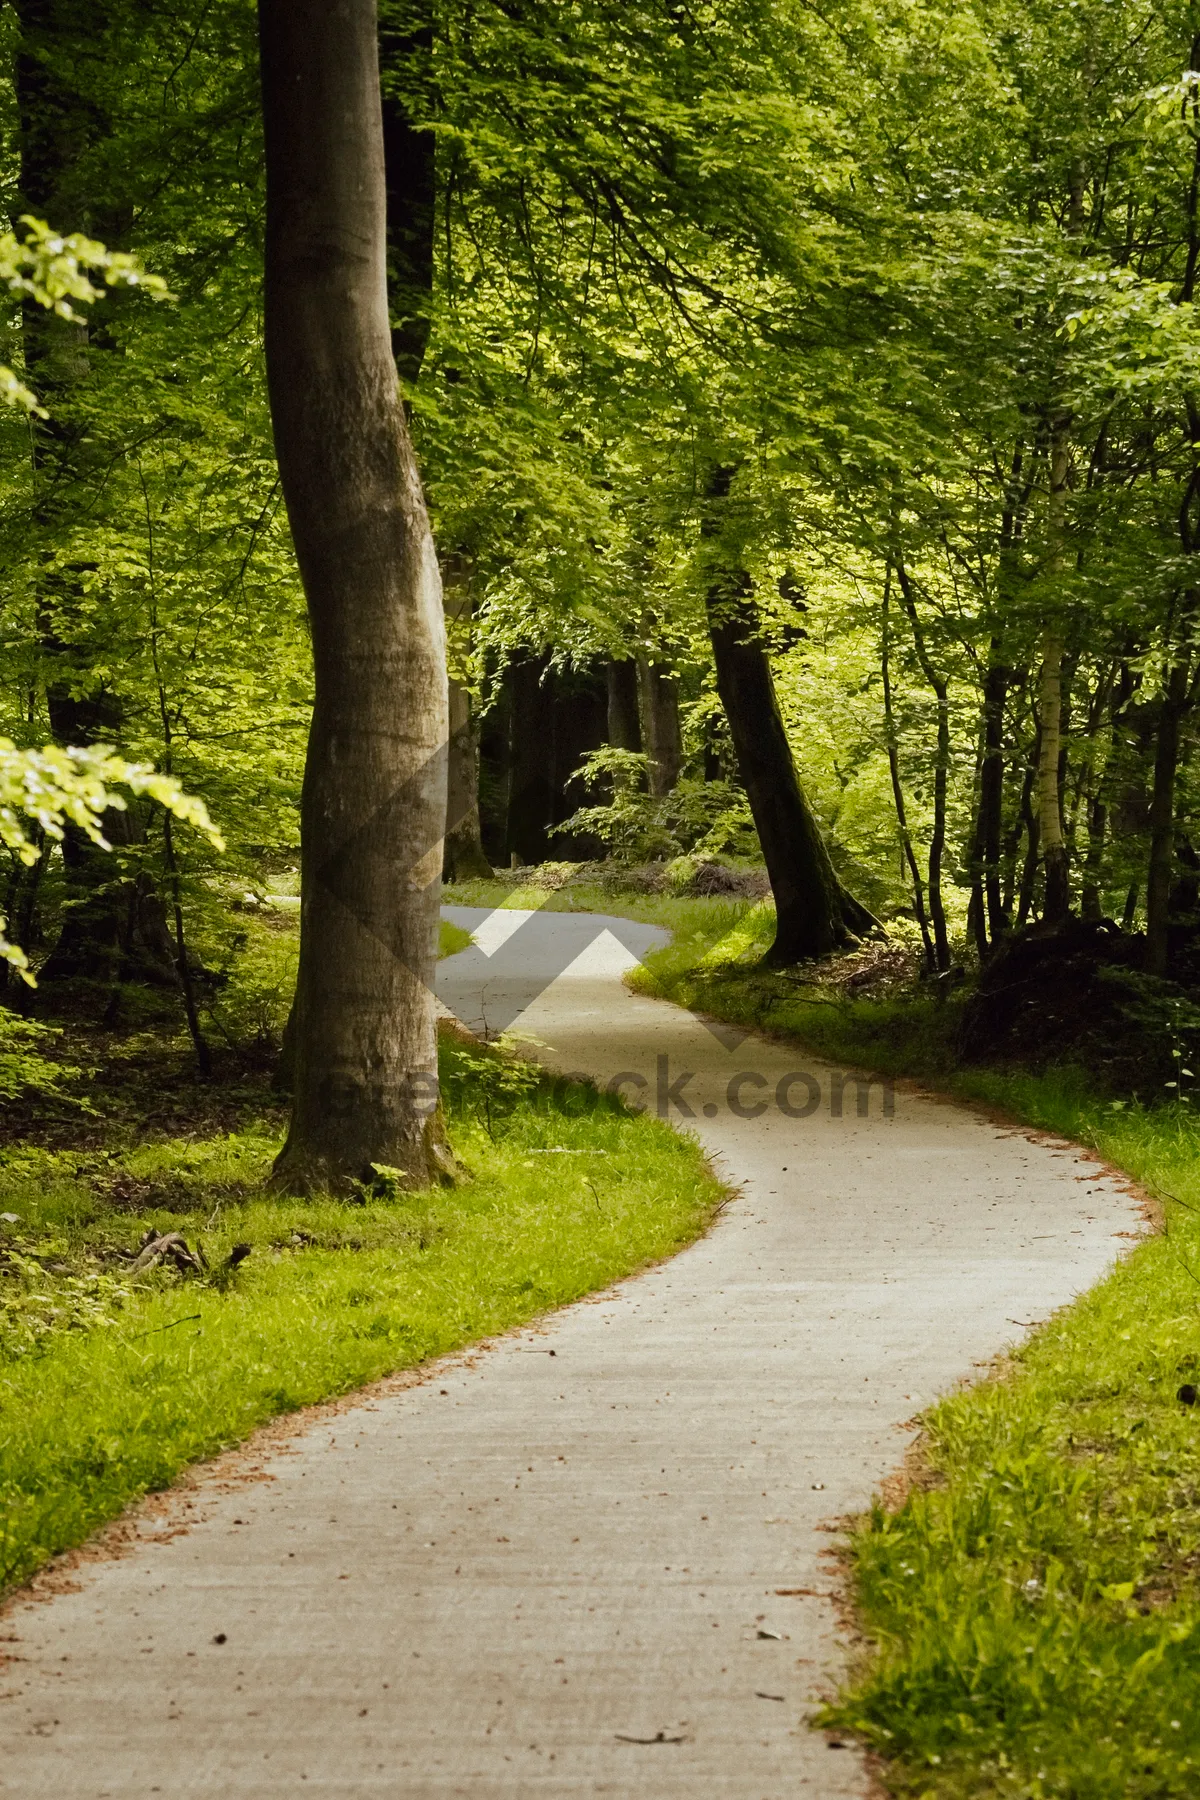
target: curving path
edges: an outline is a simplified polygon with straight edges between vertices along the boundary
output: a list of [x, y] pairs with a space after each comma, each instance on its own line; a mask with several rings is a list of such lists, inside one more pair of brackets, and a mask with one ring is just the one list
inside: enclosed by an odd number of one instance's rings
[[180, 1535], [145, 1533], [129, 1556], [83, 1569], [78, 1590], [6, 1614], [0, 1644], [16, 1656], [0, 1674], [0, 1792], [26, 1800], [141, 1800], [148, 1795], [509, 1800], [538, 1795], [751, 1800], [866, 1795], [870, 1786], [856, 1754], [805, 1728], [806, 1701], [841, 1661], [826, 1534], [902, 1460], [913, 1413], [1100, 1275], [1137, 1221], [1132, 1201], [1077, 1150], [1033, 1143], [959, 1108], [900, 1091], [890, 1118], [877, 1088], [862, 1118], [852, 1082], [836, 1101], [837, 1074], [782, 1045], [720, 1034], [684, 1012], [626, 993], [619, 975], [658, 933], [581, 914], [484, 915], [450, 909], [484, 944], [441, 965], [442, 996], [465, 1021], [519, 1022], [562, 1068], [627, 1079], [625, 1090], [690, 1121], [739, 1193], [708, 1238], [656, 1270], [309, 1430], [269, 1461], [270, 1480], [228, 1490], [211, 1482], [205, 1517]]

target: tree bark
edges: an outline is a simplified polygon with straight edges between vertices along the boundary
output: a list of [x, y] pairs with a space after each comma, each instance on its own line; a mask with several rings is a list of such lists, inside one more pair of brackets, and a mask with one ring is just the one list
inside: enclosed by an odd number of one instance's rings
[[267, 181], [265, 322], [268, 382], [280, 474], [311, 622], [316, 690], [302, 798], [301, 953], [295, 1009], [293, 1115], [274, 1179], [289, 1192], [343, 1190], [383, 1165], [422, 1185], [448, 1167], [437, 1104], [434, 972], [446, 799], [447, 679], [439, 571], [395, 372], [387, 303], [385, 178], [375, 0], [259, 0]]
[[634, 659], [610, 660], [606, 667], [607, 699], [607, 727], [609, 744], [615, 748], [640, 753], [642, 746], [638, 699], [638, 668]]
[[[764, 960], [770, 966], [787, 966], [847, 947], [878, 925], [872, 915], [841, 883], [796, 771], [761, 637], [748, 575], [740, 568], [715, 572], [705, 596], [718, 688], [775, 900], [777, 924], [774, 941]], [[704, 535], [717, 539], [720, 531], [719, 505], [728, 495], [734, 471], [718, 467], [710, 477]]]
[[636, 663], [641, 719], [641, 734], [647, 755], [648, 788], [652, 797], [662, 797], [670, 793], [678, 781], [682, 763], [682, 745], [678, 701], [678, 681], [668, 668], [641, 655]]

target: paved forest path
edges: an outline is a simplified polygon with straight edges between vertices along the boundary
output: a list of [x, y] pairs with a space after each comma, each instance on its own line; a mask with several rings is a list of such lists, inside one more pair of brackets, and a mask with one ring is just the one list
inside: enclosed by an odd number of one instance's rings
[[[860, 1759], [803, 1726], [806, 1699], [840, 1660], [827, 1531], [901, 1462], [913, 1413], [1102, 1273], [1137, 1220], [1132, 1201], [1075, 1150], [1033, 1143], [957, 1107], [899, 1092], [889, 1118], [876, 1087], [864, 1119], [847, 1084], [839, 1118], [834, 1073], [791, 1048], [751, 1037], [735, 1045], [685, 1012], [625, 992], [620, 971], [660, 934], [626, 922], [548, 913], [491, 915], [476, 948], [442, 964], [440, 987], [460, 1017], [502, 1025], [529, 1000], [520, 1027], [546, 1042], [560, 1068], [628, 1078], [625, 1092], [678, 1112], [672, 1089], [721, 1169], [741, 1190], [708, 1237], [666, 1265], [307, 1431], [268, 1463], [274, 1480], [211, 1492], [193, 1528], [83, 1569], [78, 1590], [6, 1615], [16, 1660], [0, 1678], [0, 1792], [25, 1800], [336, 1796], [490, 1800], [602, 1794], [630, 1800], [778, 1800], [865, 1794]], [[485, 915], [452, 908], [449, 915], [474, 927]]]

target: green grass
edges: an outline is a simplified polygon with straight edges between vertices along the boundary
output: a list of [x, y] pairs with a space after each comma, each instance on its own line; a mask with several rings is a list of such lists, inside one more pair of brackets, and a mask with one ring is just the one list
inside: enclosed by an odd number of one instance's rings
[[444, 958], [455, 954], [467, 948], [473, 940], [470, 932], [448, 921], [442, 920], [439, 924], [439, 957]]
[[[755, 966], [772, 933], [770, 907], [672, 901], [675, 940], [631, 974], [635, 988], [800, 1041], [822, 1054], [894, 1075], [909, 1075], [1094, 1148], [1159, 1198], [1167, 1229], [1136, 1247], [1105, 1281], [1038, 1330], [992, 1377], [930, 1409], [914, 1484], [896, 1511], [878, 1503], [852, 1534], [849, 1551], [858, 1616], [872, 1646], [823, 1722], [854, 1734], [878, 1754], [882, 1782], [893, 1794], [931, 1800], [1040, 1800], [1195, 1800], [1200, 1782], [1200, 1408], [1180, 1402], [1179, 1389], [1200, 1386], [1200, 1119], [1186, 1103], [1151, 1109], [1097, 1095], [1080, 1071], [963, 1070], [955, 1065], [956, 1002], [909, 992], [875, 1000], [847, 998], [827, 971], [768, 973]], [[632, 911], [609, 892], [605, 910]]]
[[[169, 1484], [188, 1464], [237, 1442], [269, 1417], [346, 1391], [535, 1317], [676, 1251], [704, 1229], [722, 1192], [693, 1144], [587, 1087], [539, 1076], [529, 1083], [480, 1079], [477, 1054], [452, 1041], [443, 1044], [443, 1078], [452, 1138], [470, 1176], [461, 1186], [357, 1204], [282, 1200], [264, 1195], [260, 1186], [278, 1144], [278, 1116], [186, 1142], [133, 1134], [116, 1146], [75, 1151], [24, 1144], [7, 1151], [0, 1169], [0, 1210], [21, 1216], [0, 1228], [0, 1549], [0, 1586], [21, 1582], [54, 1552], [77, 1544], [136, 1497]], [[254, 1247], [229, 1283], [154, 1273], [131, 1280], [118, 1258], [151, 1226], [183, 1232], [216, 1269], [237, 1241]]]
[[1061, 1088], [1032, 1109], [1177, 1201], [1167, 1202], [1168, 1232], [1141, 1245], [1105, 1281], [1045, 1326], [992, 1378], [927, 1413], [924, 1480], [894, 1513], [878, 1504], [852, 1537], [851, 1555], [860, 1617], [877, 1647], [827, 1718], [885, 1754], [888, 1784], [895, 1794], [930, 1796], [1192, 1797], [1200, 1788], [1200, 1417], [1176, 1397], [1182, 1385], [1200, 1383], [1200, 1230], [1200, 1127], [1184, 1109], [1113, 1114], [1069, 1103]]

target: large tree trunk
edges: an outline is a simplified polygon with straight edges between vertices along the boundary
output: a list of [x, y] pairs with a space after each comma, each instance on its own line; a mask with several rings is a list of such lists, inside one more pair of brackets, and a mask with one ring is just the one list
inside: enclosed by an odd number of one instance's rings
[[267, 173], [266, 338], [268, 380], [279, 467], [311, 623], [316, 693], [302, 799], [301, 953], [294, 1021], [293, 1111], [275, 1180], [291, 1192], [343, 1189], [383, 1165], [425, 1184], [448, 1162], [438, 1134], [434, 976], [446, 793], [447, 683], [439, 570], [398, 388], [390, 335], [386, 283], [384, 158], [374, 0], [259, 0]]
[[[845, 889], [834, 869], [824, 839], [800, 783], [781, 716], [747, 573], [739, 567], [721, 570], [719, 551], [705, 598], [718, 687], [775, 900], [777, 922], [775, 939], [764, 961], [779, 967], [826, 955], [853, 942], [878, 925], [871, 913]], [[719, 467], [710, 476], [705, 536], [716, 539], [720, 534], [719, 505], [729, 494], [733, 470]]]
[[653, 797], [663, 797], [671, 792], [678, 781], [682, 763], [682, 743], [679, 713], [677, 680], [667, 667], [641, 655], [637, 660], [637, 678], [640, 702], [641, 736], [647, 755], [648, 789]]

